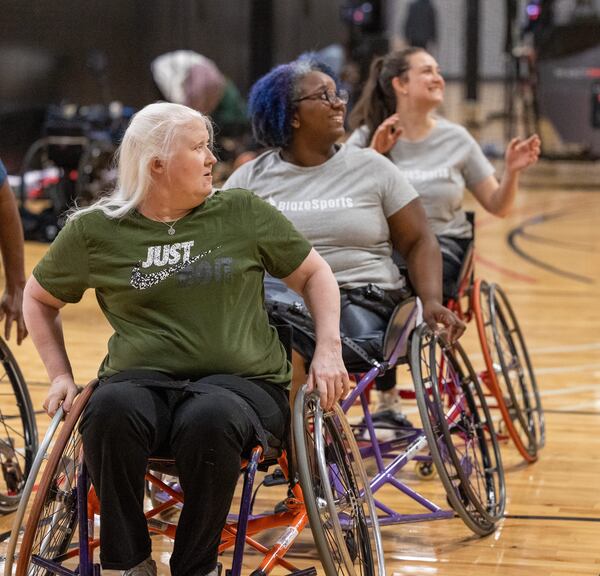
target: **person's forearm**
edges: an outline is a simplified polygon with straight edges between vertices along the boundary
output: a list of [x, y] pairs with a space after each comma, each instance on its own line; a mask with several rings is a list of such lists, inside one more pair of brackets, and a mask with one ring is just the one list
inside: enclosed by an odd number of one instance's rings
[[317, 346], [324, 345], [341, 346], [339, 330], [340, 316], [340, 296], [339, 289], [334, 277], [329, 269], [319, 269], [307, 279], [302, 295], [308, 307], [314, 322], [317, 341]]
[[497, 189], [492, 196], [492, 204], [490, 212], [498, 216], [503, 217], [507, 215], [513, 204], [518, 190], [519, 174], [518, 172], [505, 171]]
[[61, 376], [68, 376], [72, 378], [72, 369], [66, 352], [59, 310], [31, 297], [25, 297], [24, 304], [24, 314], [27, 327], [36, 348], [45, 366], [50, 382]]
[[6, 181], [0, 192], [0, 248], [5, 269], [6, 283], [6, 288], [10, 290], [16, 287], [23, 288], [25, 283], [24, 260], [24, 243], [23, 232], [20, 218], [16, 204], [14, 200], [12, 191]]
[[431, 301], [435, 302], [442, 303], [442, 260], [439, 246], [433, 234], [429, 234], [420, 238], [411, 248], [409, 252], [405, 257], [407, 263], [410, 280], [417, 294], [423, 303]]

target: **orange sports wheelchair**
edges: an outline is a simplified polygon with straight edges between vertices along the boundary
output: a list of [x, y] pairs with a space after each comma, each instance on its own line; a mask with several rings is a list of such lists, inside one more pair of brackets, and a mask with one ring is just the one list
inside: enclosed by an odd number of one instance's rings
[[[509, 436], [526, 462], [534, 462], [545, 442], [545, 431], [544, 414], [536, 379], [523, 334], [516, 316], [507, 296], [500, 286], [475, 277], [474, 270], [475, 253], [473, 241], [465, 254], [457, 283], [456, 296], [445, 304], [466, 322], [474, 318], [486, 367], [478, 376], [496, 402], [489, 407], [499, 409], [502, 417], [499, 435]], [[474, 226], [474, 213], [467, 212], [468, 219]]]
[[[298, 535], [309, 523], [324, 571], [327, 576], [346, 575], [384, 576], [385, 572], [382, 544], [375, 506], [360, 454], [352, 432], [340, 407], [336, 405], [332, 411], [322, 412], [318, 397], [302, 388], [296, 396], [292, 414], [292, 431], [295, 459], [287, 446], [273, 446], [264, 452], [256, 446], [243, 466], [243, 483], [239, 513], [230, 516], [222, 534], [219, 553], [233, 548], [231, 567], [223, 572], [227, 576], [240, 576], [245, 547], [251, 547], [263, 556], [252, 576], [264, 576], [279, 566], [298, 576], [317, 575], [315, 567], [300, 569], [285, 557]], [[62, 424], [62, 408], [54, 417], [35, 460], [16, 515], [5, 564], [5, 575], [58, 574], [62, 576], [95, 576], [101, 573], [96, 559], [101, 542], [93, 535], [99, 518], [99, 503], [89, 479], [82, 455], [82, 441], [78, 429], [79, 419], [98, 382], [85, 386]], [[146, 513], [150, 533], [174, 538], [176, 526], [162, 513], [181, 504], [185, 498], [178, 486], [163, 479], [176, 473], [172, 459], [149, 459], [146, 479], [163, 497], [153, 499], [152, 506]], [[276, 463], [284, 474], [271, 475], [279, 483], [289, 485], [284, 511], [257, 514], [252, 510], [255, 501], [254, 482], [257, 470], [264, 470]], [[22, 536], [20, 529], [35, 482], [39, 483]], [[260, 543], [258, 535], [268, 531], [269, 543]], [[283, 529], [273, 543], [272, 528]], [[35, 479], [42, 468], [41, 479]]]

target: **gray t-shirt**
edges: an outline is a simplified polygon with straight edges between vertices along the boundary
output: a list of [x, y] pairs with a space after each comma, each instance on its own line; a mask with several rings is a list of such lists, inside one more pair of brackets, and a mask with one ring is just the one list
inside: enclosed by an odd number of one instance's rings
[[311, 243], [329, 264], [341, 288], [353, 288], [373, 282], [385, 289], [397, 289], [404, 286], [404, 281], [391, 258], [392, 246], [387, 219], [419, 195], [387, 159], [372, 150], [351, 149], [342, 145], [334, 156], [320, 166], [302, 167], [284, 161], [278, 150], [267, 151], [256, 159], [243, 165], [230, 176], [223, 188], [243, 188], [251, 190], [280, 210]]
[[[484, 155], [478, 144], [465, 128], [442, 118], [437, 118], [435, 126], [427, 137], [419, 141], [398, 140], [390, 152], [389, 157], [418, 192], [425, 208], [431, 227], [436, 235], [463, 238], [471, 237], [472, 233], [471, 227], [462, 208], [465, 188], [471, 188], [494, 173], [494, 168]], [[368, 144], [368, 129], [364, 125], [352, 133], [346, 144], [352, 148], [365, 148]]]

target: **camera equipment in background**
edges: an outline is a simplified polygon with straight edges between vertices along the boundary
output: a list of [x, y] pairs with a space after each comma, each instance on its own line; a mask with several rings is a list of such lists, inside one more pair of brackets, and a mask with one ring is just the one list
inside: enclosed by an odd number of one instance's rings
[[[112, 158], [133, 111], [117, 102], [106, 105], [79, 106], [70, 104], [49, 107], [42, 130], [42, 136], [30, 146], [24, 158], [20, 172], [21, 180], [20, 193], [22, 217], [26, 239], [51, 241], [62, 226], [64, 212], [75, 203], [81, 206], [88, 205], [114, 187], [116, 174], [112, 166]], [[40, 213], [34, 210], [31, 205], [36, 202], [44, 207]]]

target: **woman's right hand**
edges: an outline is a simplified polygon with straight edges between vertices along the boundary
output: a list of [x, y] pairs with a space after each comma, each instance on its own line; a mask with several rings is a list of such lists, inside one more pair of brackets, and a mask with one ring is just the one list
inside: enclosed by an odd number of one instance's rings
[[73, 401], [79, 390], [70, 374], [65, 374], [56, 377], [52, 382], [45, 400], [43, 404], [44, 409], [50, 417], [54, 416], [61, 404], [65, 413], [69, 412], [72, 406]]
[[341, 345], [339, 342], [334, 345], [329, 346], [318, 342], [309, 370], [307, 380], [307, 392], [311, 392], [314, 390], [319, 394], [321, 407], [327, 411], [333, 409], [334, 404], [340, 400], [346, 397], [350, 389], [350, 382], [348, 374], [343, 362], [341, 350]]
[[384, 120], [377, 128], [374, 133], [369, 146], [382, 154], [388, 153], [396, 143], [400, 137], [403, 130], [400, 124], [400, 119], [397, 114], [393, 114]]

